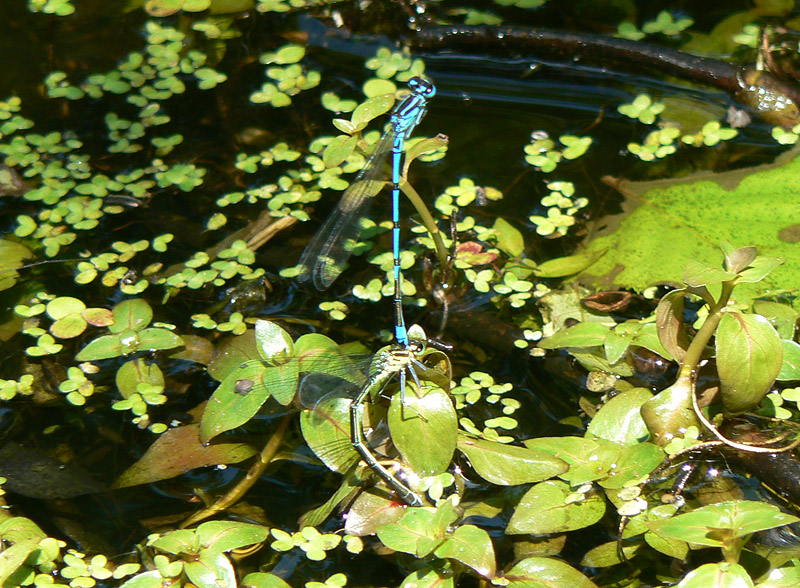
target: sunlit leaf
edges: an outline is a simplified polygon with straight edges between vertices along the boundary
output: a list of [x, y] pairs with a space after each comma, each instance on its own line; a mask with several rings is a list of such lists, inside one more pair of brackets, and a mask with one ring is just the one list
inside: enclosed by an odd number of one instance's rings
[[777, 506], [757, 501], [733, 500], [700, 507], [692, 511], [666, 519], [649, 523], [650, 529], [657, 534], [699, 545], [718, 547], [740, 538], [746, 537], [756, 532], [775, 528], [800, 521], [797, 517], [781, 512]]
[[566, 532], [587, 527], [597, 522], [605, 512], [605, 502], [601, 495], [594, 492], [584, 495], [580, 501], [568, 502], [567, 498], [572, 492], [569, 485], [562, 481], [550, 480], [534, 485], [522, 498], [514, 510], [506, 530], [509, 534], [541, 534]]
[[568, 467], [566, 463], [557, 457], [543, 451], [509, 445], [467, 436], [461, 433], [458, 440], [458, 449], [465, 454], [478, 475], [493, 484], [509, 486], [541, 481], [567, 471]]
[[597, 437], [623, 445], [633, 445], [645, 440], [650, 434], [641, 416], [640, 411], [641, 405], [653, 397], [650, 391], [644, 388], [633, 388], [617, 395], [603, 405], [599, 412], [593, 418], [587, 430], [588, 435]]
[[496, 561], [494, 549], [490, 536], [485, 530], [473, 525], [462, 525], [457, 527], [454, 533], [448, 536], [445, 540], [434, 552], [437, 557], [454, 559], [466, 565], [482, 576], [491, 578], [495, 575], [496, 567]]
[[201, 550], [197, 556], [185, 564], [184, 571], [189, 580], [198, 588], [218, 588], [222, 586], [236, 586], [236, 574], [229, 559], [224, 553], [220, 553], [213, 550]]
[[553, 588], [558, 587], [581, 588], [598, 588], [595, 584], [584, 575], [564, 562], [554, 558], [528, 557], [518, 562], [504, 574], [504, 579], [508, 581], [507, 588]]
[[766, 318], [756, 315], [730, 312], [723, 315], [716, 332], [717, 368], [721, 383], [723, 404], [728, 412], [740, 412], [757, 406], [769, 391], [781, 369], [783, 354], [783, 349], [780, 338], [775, 330]]
[[720, 562], [716, 563], [704, 564], [690, 572], [677, 584], [676, 588], [753, 588], [754, 584], [746, 569], [740, 565], [735, 563]]
[[[406, 391], [404, 403], [400, 393], [394, 395], [387, 416], [393, 443], [411, 468], [421, 476], [437, 475], [445, 472], [450, 465], [455, 450], [458, 425], [456, 412], [449, 395], [438, 387], [431, 387], [420, 392], [423, 396], [419, 397], [410, 390]], [[409, 383], [410, 388], [414, 383]]]
[[201, 546], [212, 551], [225, 552], [265, 541], [269, 533], [269, 528], [264, 526], [236, 521], [209, 521], [198, 526], [196, 533]]

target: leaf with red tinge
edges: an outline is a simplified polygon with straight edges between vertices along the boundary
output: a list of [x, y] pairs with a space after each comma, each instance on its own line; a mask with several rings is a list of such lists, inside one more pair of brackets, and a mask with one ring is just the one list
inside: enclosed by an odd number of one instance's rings
[[149, 483], [174, 477], [198, 467], [221, 465], [241, 462], [257, 453], [256, 449], [245, 443], [225, 443], [205, 445], [201, 442], [199, 435], [200, 425], [194, 424], [171, 429], [161, 435], [138, 461], [121, 474], [113, 486], [119, 488]]

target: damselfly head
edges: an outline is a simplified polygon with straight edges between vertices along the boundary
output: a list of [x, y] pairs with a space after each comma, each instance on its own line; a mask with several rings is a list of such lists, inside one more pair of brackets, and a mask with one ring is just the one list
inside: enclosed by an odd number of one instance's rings
[[423, 97], [427, 99], [432, 98], [436, 93], [436, 88], [432, 81], [419, 77], [413, 77], [408, 82], [408, 86], [412, 93]]

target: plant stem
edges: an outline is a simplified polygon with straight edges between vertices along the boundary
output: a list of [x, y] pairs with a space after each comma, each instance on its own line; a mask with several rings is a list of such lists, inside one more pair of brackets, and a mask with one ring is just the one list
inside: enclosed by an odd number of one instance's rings
[[722, 290], [719, 298], [713, 306], [709, 309], [709, 313], [703, 325], [697, 333], [688, 348], [681, 365], [677, 381], [691, 381], [692, 377], [696, 370], [704, 350], [714, 333], [721, 319], [723, 312], [729, 301], [734, 285], [733, 281], [722, 282]]
[[422, 223], [426, 228], [434, 242], [440, 265], [445, 268], [447, 262], [448, 252], [443, 240], [440, 232], [433, 217], [422, 199], [410, 184], [406, 180], [402, 180], [400, 186], [401, 190], [413, 205], [420, 216]]
[[209, 507], [195, 513], [182, 522], [179, 528], [186, 528], [227, 509], [243, 497], [261, 475], [277, 453], [283, 441], [288, 425], [294, 416], [290, 414], [283, 418], [278, 427], [257, 457], [257, 461], [251, 466], [246, 475], [238, 484]]

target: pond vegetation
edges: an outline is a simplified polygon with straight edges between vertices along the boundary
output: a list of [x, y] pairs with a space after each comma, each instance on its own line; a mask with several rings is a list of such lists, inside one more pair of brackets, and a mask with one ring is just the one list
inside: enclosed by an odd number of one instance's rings
[[[565, 3], [543, 0], [335, 3], [310, 0], [132, 0], [124, 4], [84, 0], [9, 2], [4, 24], [16, 55], [0, 75], [0, 341], [0, 475], [2, 479], [0, 582], [3, 586], [163, 588], [401, 586], [625, 587], [796, 586], [800, 583], [798, 445], [800, 354], [797, 333], [798, 166], [797, 11], [789, 0], [692, 4], [619, 0]], [[304, 246], [377, 148], [389, 114], [415, 76], [436, 81], [427, 117], [405, 142], [400, 269], [411, 346], [393, 344], [394, 255], [386, 182], [376, 180], [374, 215], [350, 243], [350, 265], [329, 291], [311, 291], [299, 259]]]

